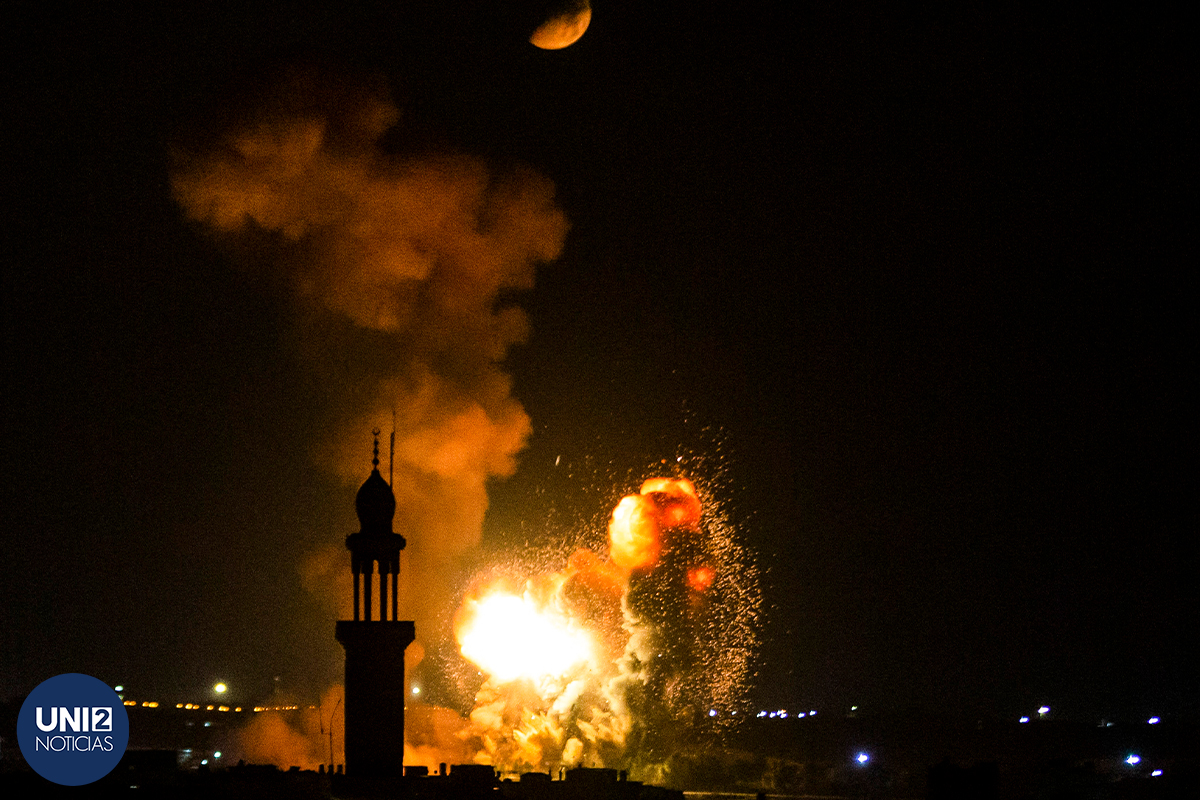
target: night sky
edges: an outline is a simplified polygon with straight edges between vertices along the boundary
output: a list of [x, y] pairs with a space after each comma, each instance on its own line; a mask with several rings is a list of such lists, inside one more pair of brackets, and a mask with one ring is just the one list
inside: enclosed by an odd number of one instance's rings
[[533, 289], [505, 289], [498, 301], [526, 309], [531, 334], [500, 363], [533, 427], [512, 477], [491, 476], [481, 545], [458, 559], [463, 574], [503, 549], [544, 547], [595, 522], [662, 462], [695, 478], [757, 556], [764, 602], [755, 707], [946, 709], [1007, 718], [1047, 705], [1080, 719], [1196, 713], [1196, 680], [1183, 655], [1197, 632], [1194, 394], [1185, 384], [1196, 371], [1190, 228], [1195, 106], [1179, 19], [1093, 11], [1073, 17], [957, 5], [747, 4], [597, 2], [587, 35], [565, 51], [539, 51], [525, 40], [544, 12], [536, 3], [472, 1], [219, 7], [49, 11], [21, 3], [5, 24], [18, 56], [8, 73], [4, 333], [0, 698], [18, 697], [55, 673], [81, 671], [167, 702], [192, 700], [219, 678], [255, 698], [278, 683], [295, 698], [312, 698], [341, 675], [332, 613], [303, 572], [309, 556], [354, 531], [353, 493], [370, 468], [371, 430], [360, 430], [361, 475], [348, 483], [313, 454], [335, 393], [303, 359], [314, 339], [286, 286], [256, 264], [256, 243], [213, 235], [172, 197], [176, 153], [223, 130], [272, 77], [299, 64], [330, 86], [382, 86], [401, 114], [380, 147], [391, 153], [464, 153], [501, 172], [530, 168], [551, 181], [570, 228], [558, 260], [539, 266]]

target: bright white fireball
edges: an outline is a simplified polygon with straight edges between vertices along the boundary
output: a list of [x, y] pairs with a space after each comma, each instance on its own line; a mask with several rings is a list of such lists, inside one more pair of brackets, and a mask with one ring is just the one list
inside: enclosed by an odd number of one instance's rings
[[529, 599], [507, 594], [494, 594], [477, 601], [473, 618], [460, 637], [461, 654], [496, 679], [503, 682], [522, 677], [537, 679], [545, 677], [561, 677], [579, 664], [589, 661], [593, 654], [593, 642], [588, 634], [557, 614], [539, 611]]

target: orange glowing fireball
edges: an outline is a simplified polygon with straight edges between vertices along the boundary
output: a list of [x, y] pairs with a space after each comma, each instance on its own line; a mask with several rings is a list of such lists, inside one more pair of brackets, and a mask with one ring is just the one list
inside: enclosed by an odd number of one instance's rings
[[657, 510], [652, 500], [642, 495], [631, 495], [622, 499], [613, 512], [609, 530], [610, 538], [610, 558], [617, 566], [629, 571], [649, 570], [657, 563], [661, 549], [660, 533]]
[[641, 495], [651, 497], [660, 510], [660, 523], [663, 528], [681, 528], [694, 529], [699, 523], [701, 507], [694, 485], [687, 479], [653, 478], [644, 482], [640, 491]]
[[560, 614], [541, 607], [531, 598], [498, 591], [464, 603], [456, 626], [461, 654], [497, 681], [506, 682], [521, 678], [539, 679], [561, 677], [593, 661], [595, 646], [590, 634]]
[[640, 493], [623, 498], [613, 512], [609, 528], [610, 540], [610, 558], [618, 567], [631, 572], [645, 572], [653, 569], [658, 562], [664, 546], [664, 530], [695, 530], [699, 523], [701, 509], [694, 485], [687, 479], [653, 478], [643, 483]]
[[688, 571], [686, 580], [688, 585], [693, 591], [700, 592], [704, 592], [712, 586], [715, 576], [714, 570], [710, 567], [706, 566], [700, 566], [692, 568]]

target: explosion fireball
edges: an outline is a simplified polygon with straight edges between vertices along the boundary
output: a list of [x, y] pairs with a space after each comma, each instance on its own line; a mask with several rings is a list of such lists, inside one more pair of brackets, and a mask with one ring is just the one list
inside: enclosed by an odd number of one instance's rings
[[530, 597], [496, 593], [476, 601], [469, 601], [474, 605], [471, 624], [460, 636], [461, 653], [500, 681], [508, 681], [523, 677], [533, 679], [560, 677], [575, 667], [591, 660], [592, 642], [587, 632], [579, 628], [568, 618], [541, 611]]
[[584, 547], [573, 552], [563, 569], [520, 578], [509, 576], [481, 579], [467, 591], [455, 617], [455, 634], [460, 654], [478, 668], [483, 678], [461, 739], [475, 746], [474, 760], [511, 773], [585, 764], [630, 768], [637, 777], [661, 781], [667, 758], [689, 734], [712, 722], [709, 709], [733, 710], [743, 695], [756, 642], [755, 628], [759, 602], [755, 568], [731, 538], [726, 522], [716, 513], [704, 513], [696, 488], [688, 479], [653, 478], [615, 507], [609, 525], [607, 558]]

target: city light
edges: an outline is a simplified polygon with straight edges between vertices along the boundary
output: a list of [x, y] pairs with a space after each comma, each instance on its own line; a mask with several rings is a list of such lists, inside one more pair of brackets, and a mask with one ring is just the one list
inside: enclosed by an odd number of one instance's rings
[[120, 692], [124, 691], [124, 686], [122, 685], [118, 685], [114, 687], [115, 692]]
[[870, 761], [870, 756], [865, 752], [859, 752], [856, 756], [855, 760], [860, 766], [864, 766]]
[[1148, 719], [1148, 724], [1153, 725], [1160, 723], [1160, 717], [1155, 716]]
[[710, 709], [709, 712], [709, 717], [716, 717], [718, 712], [714, 709]]
[[411, 691], [413, 695], [419, 695], [421, 690], [419, 686], [413, 686]]
[[1153, 771], [1152, 770], [1151, 776], [1156, 777], [1160, 776], [1164, 773], [1161, 769], [1157, 769]]
[[1020, 717], [1019, 722], [1023, 724], [1026, 723], [1030, 722], [1030, 718], [1027, 716], [1024, 716]]
[[1135, 754], [1131, 754], [1125, 759], [1125, 763], [1131, 766], [1137, 765], [1141, 761], [1141, 757]]
[[1050, 707], [1042, 705], [1038, 710], [1038, 714], [1042, 716], [1046, 715], [1051, 711]]
[[221, 694], [226, 693], [228, 686], [223, 682], [219, 682], [214, 685], [213, 689], [216, 693]]

